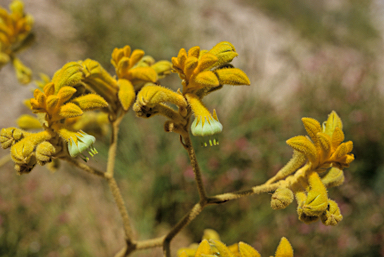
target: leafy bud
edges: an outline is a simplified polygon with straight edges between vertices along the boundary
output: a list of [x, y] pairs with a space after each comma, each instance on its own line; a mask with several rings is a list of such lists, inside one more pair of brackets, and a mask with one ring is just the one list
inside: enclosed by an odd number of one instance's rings
[[42, 166], [46, 164], [47, 163], [52, 161], [52, 157], [55, 153], [55, 147], [50, 143], [46, 141], [44, 141], [37, 146], [36, 151], [36, 159], [38, 164]]
[[272, 196], [271, 203], [271, 207], [275, 210], [283, 209], [287, 207], [290, 203], [291, 204], [294, 198], [293, 192], [289, 189], [285, 187], [281, 188], [281, 187], [277, 189]]

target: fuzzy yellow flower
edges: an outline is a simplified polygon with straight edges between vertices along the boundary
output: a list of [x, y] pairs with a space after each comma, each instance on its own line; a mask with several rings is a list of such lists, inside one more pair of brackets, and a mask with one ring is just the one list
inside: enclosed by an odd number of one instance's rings
[[[165, 88], [151, 84], [148, 84], [139, 92], [137, 100], [133, 107], [138, 116], [143, 117], [148, 117], [158, 114], [162, 114], [170, 119], [165, 126], [166, 131], [190, 131], [186, 127], [189, 122], [190, 116], [194, 113], [195, 119], [191, 126], [191, 131], [194, 136], [210, 136], [221, 132], [223, 128], [218, 118], [215, 109], [212, 115], [202, 102], [202, 98], [210, 93], [222, 88], [223, 84], [236, 85], [249, 85], [250, 81], [245, 73], [239, 69], [233, 67], [230, 63], [237, 54], [233, 45], [228, 42], [221, 42], [208, 51], [202, 50], [197, 46], [193, 47], [187, 51], [183, 49], [180, 50], [178, 56], [172, 58], [172, 65], [173, 71], [177, 73], [182, 80], [182, 91], [174, 92]], [[174, 111], [164, 104], [167, 102], [173, 103], [179, 108], [178, 112]]]
[[31, 80], [32, 73], [30, 69], [23, 64], [16, 56], [17, 53], [30, 45], [33, 40], [33, 35], [31, 31], [33, 24], [33, 17], [24, 13], [24, 6], [22, 1], [14, 0], [10, 5], [11, 14], [4, 9], [0, 7], [0, 68], [11, 60], [18, 79], [21, 84], [28, 84]]
[[[200, 244], [193, 244], [187, 248], [182, 248], [178, 250], [177, 255], [180, 257], [197, 257], [216, 256], [239, 257], [261, 257], [258, 251], [251, 246], [243, 242], [236, 243], [230, 246], [226, 246], [223, 242], [221, 242], [219, 237], [210, 238], [205, 235], [202, 240]], [[293, 251], [292, 247], [287, 239], [283, 237], [280, 242], [275, 253], [275, 257], [293, 257]]]
[[332, 111], [325, 123], [321, 126], [319, 122], [311, 118], [303, 118], [302, 120], [310, 138], [303, 136], [297, 136], [287, 140], [287, 144], [291, 146], [294, 150], [294, 154], [292, 158], [268, 183], [280, 180], [280, 186], [272, 196], [271, 205], [273, 209], [282, 209], [288, 206], [293, 200], [294, 195], [298, 204], [297, 211], [300, 220], [306, 223], [314, 222], [320, 219], [326, 225], [335, 225], [342, 220], [342, 216], [336, 202], [328, 198], [327, 188], [341, 185], [344, 181], [343, 169], [349, 166], [354, 159], [354, 155], [350, 153], [353, 147], [352, 141], [344, 142], [344, 136], [342, 122], [336, 112]]
[[115, 119], [125, 113], [133, 103], [136, 97], [136, 92], [140, 90], [145, 83], [152, 82], [154, 83], [170, 73], [171, 65], [169, 61], [160, 61], [155, 63], [154, 59], [149, 56], [144, 56], [144, 51], [136, 49], [131, 54], [131, 49], [128, 45], [123, 48], [115, 48], [112, 54], [112, 58], [111, 62], [114, 66], [117, 74], [117, 80], [113, 77], [96, 61], [89, 59], [78, 62], [84, 68], [84, 77], [82, 80], [86, 89], [103, 97], [109, 103], [109, 108], [110, 118]]
[[[81, 80], [84, 76], [83, 67], [79, 64], [75, 62], [70, 62], [63, 66], [60, 70], [56, 72], [51, 81], [44, 86], [43, 91], [35, 89], [34, 94], [34, 98], [30, 99], [31, 110], [38, 115], [41, 126], [44, 130], [37, 133], [29, 133], [16, 128], [9, 128], [1, 130], [0, 139], [3, 149], [11, 147], [11, 156], [15, 164], [15, 168], [19, 174], [30, 172], [33, 167], [37, 164], [42, 165], [52, 161], [53, 158], [58, 158], [68, 156], [75, 157], [81, 154], [82, 151], [88, 149], [91, 156], [98, 152], [92, 147], [96, 139], [82, 131], [75, 131], [66, 125], [66, 120], [82, 116], [85, 111], [109, 107], [107, 103], [101, 96], [94, 94], [83, 94]], [[26, 120], [31, 120], [31, 117], [25, 116], [18, 121], [25, 124]], [[86, 156], [81, 156], [86, 160]]]

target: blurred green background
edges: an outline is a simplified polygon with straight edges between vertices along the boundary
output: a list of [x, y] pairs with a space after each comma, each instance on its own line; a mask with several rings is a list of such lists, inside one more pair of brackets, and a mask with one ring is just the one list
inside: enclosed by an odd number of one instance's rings
[[[296, 256], [384, 256], [384, 169], [383, 112], [384, 66], [383, 45], [384, 5], [383, 1], [339, 0], [223, 0], [201, 1], [171, 0], [156, 1], [146, 0], [69, 0], [60, 2], [51, 0], [26, 1], [26, 11], [35, 17], [36, 43], [19, 56], [33, 71], [37, 80], [39, 71], [51, 75], [67, 62], [91, 58], [97, 60], [113, 74], [110, 58], [113, 49], [128, 44], [134, 49], [138, 47], [158, 60], [175, 57], [181, 47], [188, 48], [198, 45], [207, 50], [217, 43], [226, 40], [234, 44], [239, 55], [233, 63], [247, 73], [252, 83], [250, 87], [226, 87], [204, 99], [210, 111], [215, 108], [224, 127], [219, 147], [201, 148], [199, 140], [194, 140], [207, 191], [211, 194], [243, 189], [265, 182], [291, 158], [292, 150], [284, 142], [291, 137], [305, 133], [300, 117], [312, 117], [322, 122], [333, 109], [343, 119], [346, 139], [354, 142], [355, 161], [345, 171], [346, 181], [342, 186], [329, 189], [329, 196], [339, 203], [344, 219], [337, 227], [327, 227], [320, 223], [308, 225], [298, 222], [295, 202], [285, 210], [273, 211], [270, 207], [270, 194], [252, 196], [217, 206], [209, 206], [173, 241], [172, 248], [177, 249], [199, 241], [205, 228], [214, 228], [228, 245], [242, 240], [252, 245], [264, 256], [272, 255], [281, 237], [286, 236], [293, 246]], [[0, 169], [0, 256], [113, 256], [124, 244], [120, 218], [106, 183], [65, 164], [54, 174], [43, 167], [37, 167], [28, 175], [17, 177], [10, 162]], [[138, 119], [131, 110], [124, 119], [120, 135], [116, 167], [116, 175], [134, 224], [137, 238], [146, 239], [162, 235], [184, 215], [199, 198], [186, 153], [176, 134], [163, 132], [164, 118]], [[1, 69], [0, 128], [14, 126], [18, 115], [29, 112], [22, 104], [22, 100], [31, 97], [33, 86], [25, 87], [18, 85], [11, 67]], [[89, 165], [105, 167], [108, 138], [100, 138], [96, 146], [100, 153]], [[162, 81], [162, 85], [176, 90], [181, 86], [178, 77], [174, 74]], [[162, 256], [161, 249], [135, 253], [131, 256]], [[1, 6], [7, 7], [10, 1], [0, 0]], [[2, 150], [0, 156], [5, 156], [9, 150]]]

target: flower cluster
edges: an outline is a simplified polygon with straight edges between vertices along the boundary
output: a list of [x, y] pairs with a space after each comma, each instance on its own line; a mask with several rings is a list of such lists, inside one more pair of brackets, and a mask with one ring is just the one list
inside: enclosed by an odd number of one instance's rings
[[84, 69], [84, 76], [82, 80], [86, 88], [90, 91], [100, 95], [109, 103], [109, 112], [111, 120], [115, 120], [126, 112], [135, 100], [137, 92], [148, 82], [155, 83], [160, 79], [169, 74], [171, 69], [171, 63], [167, 61], [163, 61], [155, 62], [151, 56], [144, 56], [144, 51], [137, 49], [131, 52], [131, 48], [128, 45], [122, 48], [115, 48], [112, 54], [111, 62], [115, 68], [117, 76], [117, 80], [113, 77], [97, 62], [90, 59], [80, 62]]
[[297, 211], [300, 220], [306, 223], [310, 223], [320, 219], [326, 225], [335, 225], [343, 219], [339, 208], [336, 202], [328, 198], [327, 188], [341, 185], [344, 181], [343, 169], [347, 167], [355, 159], [351, 153], [353, 146], [352, 140], [344, 143], [344, 134], [342, 131], [342, 122], [334, 110], [329, 116], [327, 121], [321, 126], [319, 122], [311, 118], [303, 118], [304, 127], [311, 138], [303, 136], [297, 136], [287, 140], [287, 144], [291, 146], [294, 150], [294, 155], [290, 162], [278, 172], [276, 176], [269, 181], [270, 183], [279, 180], [280, 186], [272, 196], [271, 205], [273, 209], [282, 209], [286, 207], [296, 198], [298, 205]]
[[[163, 87], [148, 83], [139, 93], [133, 108], [139, 117], [150, 117], [157, 114], [161, 114], [170, 119], [165, 124], [165, 130], [180, 133], [187, 133], [190, 117], [194, 113], [195, 119], [191, 126], [191, 131], [194, 136], [210, 136], [221, 132], [223, 127], [219, 121], [215, 109], [212, 115], [202, 102], [202, 98], [210, 93], [219, 89], [225, 84], [234, 85], [251, 85], [247, 75], [241, 70], [232, 66], [230, 62], [238, 55], [233, 45], [228, 42], [220, 42], [210, 50], [202, 50], [197, 46], [193, 47], [187, 51], [184, 48], [180, 50], [178, 56], [172, 58], [172, 70], [178, 74], [182, 81], [182, 91], [174, 92]], [[178, 107], [178, 112], [167, 106], [166, 102], [174, 104]]]
[[[82, 66], [75, 62], [69, 62], [57, 71], [51, 81], [44, 86], [43, 90], [35, 89], [34, 94], [34, 98], [30, 99], [30, 106], [32, 111], [37, 114], [41, 126], [44, 130], [37, 133], [29, 133], [17, 128], [6, 128], [1, 130], [0, 141], [4, 149], [11, 147], [11, 155], [12, 159], [15, 163], [15, 169], [20, 174], [30, 172], [33, 167], [37, 164], [42, 165], [52, 161], [52, 159], [62, 157], [68, 154], [72, 157], [79, 156], [83, 150], [88, 149], [91, 155], [97, 153], [93, 146], [96, 138], [81, 131], [73, 131], [67, 124], [67, 120], [82, 116], [85, 111], [108, 107], [108, 103], [100, 96], [95, 94], [84, 94], [84, 90], [81, 90], [81, 79], [85, 73], [82, 70]], [[30, 116], [20, 119], [20, 123], [25, 122], [25, 118], [31, 120]], [[35, 128], [39, 126], [34, 119]]]
[[[143, 50], [135, 50], [131, 53], [129, 45], [121, 49], [114, 49], [112, 56], [112, 63], [115, 67], [118, 75], [117, 80], [113, 77], [96, 61], [89, 59], [82, 61], [68, 63], [55, 73], [51, 81], [48, 76], [42, 75], [42, 81], [38, 82], [38, 88], [34, 92], [34, 97], [26, 103], [37, 116], [37, 118], [27, 115], [22, 116], [17, 120], [20, 128], [9, 128], [1, 130], [0, 139], [3, 149], [11, 147], [11, 155], [19, 174], [30, 172], [36, 164], [43, 165], [50, 162], [54, 159], [67, 156], [74, 157], [81, 156], [85, 161], [89, 159], [81, 153], [87, 149], [91, 156], [97, 153], [93, 145], [96, 140], [94, 136], [86, 134], [83, 130], [89, 128], [91, 132], [105, 133], [106, 129], [104, 125], [110, 121], [114, 121], [128, 110], [136, 97], [136, 93], [146, 82], [157, 82], [161, 78], [170, 73], [172, 63], [165, 61], [155, 62], [151, 56], [144, 56]], [[101, 113], [84, 115], [84, 111], [100, 109], [106, 113]], [[44, 131], [37, 133], [30, 133], [23, 130], [38, 129], [44, 128]]]
[[[204, 235], [202, 240], [200, 244], [193, 244], [187, 248], [183, 248], [178, 250], [178, 257], [195, 257], [216, 256], [239, 257], [261, 257], [258, 251], [251, 246], [243, 242], [241, 242], [228, 246], [221, 242], [218, 234], [212, 230], [208, 229], [204, 231]], [[280, 242], [275, 253], [275, 257], [293, 257], [293, 251], [292, 247], [287, 239], [283, 237]]]
[[24, 3], [18, 0], [14, 0], [10, 5], [11, 14], [4, 9], [0, 7], [0, 68], [11, 61], [14, 67], [18, 79], [21, 84], [28, 84], [31, 80], [32, 73], [30, 69], [23, 64], [15, 55], [20, 51], [30, 45], [33, 40], [33, 35], [31, 31], [33, 23], [33, 17], [24, 13]]

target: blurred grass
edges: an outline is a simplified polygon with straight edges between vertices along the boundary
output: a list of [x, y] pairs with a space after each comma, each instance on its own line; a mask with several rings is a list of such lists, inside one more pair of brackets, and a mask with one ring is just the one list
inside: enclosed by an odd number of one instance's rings
[[[295, 30], [311, 44], [311, 56], [304, 60], [290, 53], [285, 56], [297, 67], [299, 76], [291, 95], [281, 106], [275, 106], [269, 98], [258, 94], [240, 94], [231, 108], [222, 98], [212, 95], [205, 100], [210, 110], [215, 108], [224, 127], [219, 147], [202, 148], [198, 139], [193, 140], [208, 192], [212, 194], [243, 189], [263, 182], [270, 177], [290, 159], [292, 152], [285, 142], [288, 138], [306, 133], [299, 118], [306, 116], [323, 122], [332, 109], [343, 119], [346, 140], [353, 140], [356, 159], [345, 172], [346, 178], [344, 185], [329, 190], [330, 197], [339, 203], [344, 219], [338, 226], [329, 228], [319, 223], [305, 225], [298, 221], [295, 202], [285, 210], [273, 211], [269, 206], [269, 194], [250, 197], [218, 206], [210, 206], [175, 239], [184, 242], [199, 241], [205, 228], [213, 228], [220, 233], [224, 242], [231, 244], [241, 240], [253, 245], [265, 256], [274, 252], [281, 236], [287, 236], [299, 256], [313, 255], [322, 256], [383, 256], [384, 249], [381, 243], [384, 236], [384, 197], [382, 184], [384, 180], [382, 113], [384, 105], [379, 83], [380, 69], [379, 34], [370, 17], [370, 1], [341, 1], [339, 6], [329, 7], [326, 1], [243, 0], [238, 3], [262, 11], [272, 19]], [[108, 190], [103, 183], [76, 171], [68, 173], [68, 166], [53, 175], [44, 175], [43, 169], [34, 170], [31, 175], [15, 178], [10, 167], [0, 175], [0, 256], [110, 256], [122, 246], [123, 236], [119, 227], [120, 219]], [[198, 199], [191, 167], [177, 135], [163, 132], [163, 118], [137, 119], [131, 110], [125, 118], [120, 132], [116, 169], [116, 174], [139, 238], [145, 239], [160, 235], [179, 220]], [[66, 1], [59, 4], [76, 22], [75, 38], [84, 48], [78, 59], [91, 58], [100, 61], [108, 70], [111, 50], [126, 44], [139, 48], [158, 59], [169, 59], [197, 35], [183, 1], [164, 1], [162, 8], [150, 1], [97, 1]], [[105, 165], [108, 140], [98, 140], [99, 154], [97, 167]], [[162, 84], [176, 89], [181, 82], [173, 75]], [[249, 92], [250, 88], [225, 87], [221, 93], [227, 95], [239, 90]], [[161, 250], [151, 252], [137, 253], [132, 256], [161, 256]], [[70, 185], [71, 193], [65, 193], [66, 185]]]

